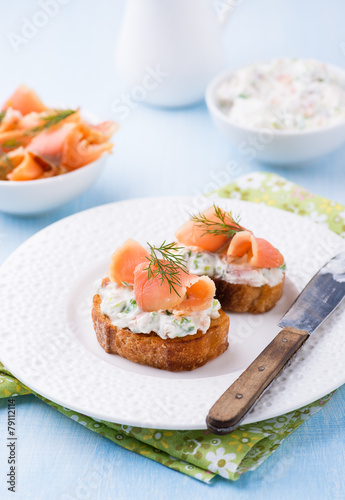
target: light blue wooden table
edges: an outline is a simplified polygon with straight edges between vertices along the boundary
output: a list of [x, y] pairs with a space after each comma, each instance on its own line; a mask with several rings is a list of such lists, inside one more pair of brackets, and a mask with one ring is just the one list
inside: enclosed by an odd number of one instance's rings
[[[65, 417], [32, 396], [17, 398], [18, 457], [18, 481], [16, 494], [6, 492], [4, 475], [7, 469], [5, 437], [6, 431], [7, 401], [0, 402], [0, 499], [13, 498], [26, 500], [67, 499], [201, 499], [217, 498], [252, 499], [345, 499], [345, 387], [341, 387], [327, 406], [295, 432], [256, 472], [248, 473], [235, 483], [218, 480], [210, 487], [120, 448]], [[52, 214], [30, 219], [0, 215], [0, 263], [28, 237], [49, 224], [75, 212], [105, 203], [140, 196], [198, 194], [204, 190], [229, 160], [238, 159], [241, 174], [256, 170], [275, 171], [319, 194], [345, 203], [345, 147], [308, 168], [280, 170], [253, 163], [244, 163], [233, 148], [213, 129], [204, 104], [193, 108], [169, 112], [139, 106], [130, 113], [115, 138], [116, 148], [101, 178], [85, 195]], [[123, 8], [123, 0], [75, 0], [51, 3], [58, 6], [45, 24], [15, 51], [9, 40], [9, 33], [21, 34], [26, 19], [32, 20], [48, 1], [19, 0], [0, 4], [0, 50], [2, 71], [0, 100], [8, 95], [20, 81], [36, 88], [44, 99], [82, 106], [105, 118], [114, 119], [114, 103], [124, 91], [114, 69], [114, 51]], [[345, 67], [345, 4], [340, 0], [327, 3], [320, 0], [260, 0], [242, 0], [238, 5], [224, 32], [229, 68], [255, 60], [283, 56], [315, 57]]]

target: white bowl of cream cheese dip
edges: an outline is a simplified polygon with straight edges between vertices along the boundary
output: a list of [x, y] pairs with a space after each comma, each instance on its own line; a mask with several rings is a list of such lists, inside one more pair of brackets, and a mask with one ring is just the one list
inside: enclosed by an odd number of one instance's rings
[[239, 154], [247, 160], [257, 160], [284, 166], [308, 163], [339, 148], [345, 141], [345, 71], [337, 67], [311, 59], [276, 59], [269, 62], [259, 62], [234, 70], [224, 72], [214, 78], [207, 87], [205, 99], [208, 109], [217, 128], [237, 146]]

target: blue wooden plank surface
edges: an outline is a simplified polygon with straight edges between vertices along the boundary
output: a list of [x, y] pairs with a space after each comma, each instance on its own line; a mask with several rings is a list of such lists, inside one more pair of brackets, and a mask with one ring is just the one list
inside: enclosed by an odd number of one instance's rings
[[[329, 404], [294, 433], [256, 472], [248, 473], [235, 484], [219, 479], [210, 487], [120, 448], [65, 417], [32, 396], [17, 398], [18, 460], [18, 481], [16, 494], [8, 493], [5, 486], [6, 460], [6, 401], [0, 401], [0, 498], [14, 498], [26, 500], [82, 498], [127, 500], [132, 498], [149, 499], [198, 498], [273, 499], [345, 499], [345, 390], [343, 386]], [[49, 224], [75, 212], [104, 203], [141, 196], [199, 194], [211, 189], [216, 181], [224, 179], [224, 172], [229, 161], [237, 161], [237, 174], [260, 170], [274, 171], [324, 196], [345, 203], [345, 147], [308, 167], [277, 169], [253, 162], [248, 163], [214, 129], [203, 104], [195, 107], [171, 112], [140, 106], [131, 112], [116, 137], [114, 153], [101, 177], [89, 192], [52, 214], [26, 219], [0, 214], [0, 263], [28, 237]], [[4, 77], [0, 84], [0, 95], [6, 97], [20, 81], [33, 85], [45, 99], [86, 107], [103, 118], [115, 119], [112, 104], [124, 90], [116, 73], [113, 54], [123, 9], [123, 0], [101, 0], [97, 2], [76, 0], [60, 5], [55, 16], [15, 53], [7, 37], [11, 31], [20, 35], [25, 18], [30, 20], [41, 8], [37, 1], [0, 2], [0, 52]], [[283, 56], [315, 57], [345, 67], [344, 33], [345, 4], [339, 0], [329, 3], [318, 0], [260, 0], [242, 0], [238, 5], [225, 30], [228, 66], [233, 67], [255, 60]]]

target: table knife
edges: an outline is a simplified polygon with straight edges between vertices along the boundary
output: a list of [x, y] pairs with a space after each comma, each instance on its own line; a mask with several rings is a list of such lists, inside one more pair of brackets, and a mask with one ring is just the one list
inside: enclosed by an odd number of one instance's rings
[[305, 342], [342, 301], [345, 295], [345, 252], [342, 252], [327, 262], [309, 282], [277, 325], [283, 328], [271, 342], [241, 375], [223, 394], [211, 408], [206, 419], [207, 428], [213, 433], [221, 435], [228, 434], [237, 428], [265, 391]]

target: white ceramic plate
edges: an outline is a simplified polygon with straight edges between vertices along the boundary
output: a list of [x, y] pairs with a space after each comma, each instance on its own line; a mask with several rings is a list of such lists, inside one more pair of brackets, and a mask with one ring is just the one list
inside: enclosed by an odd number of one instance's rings
[[[16, 376], [35, 391], [64, 406], [97, 418], [124, 424], [167, 429], [188, 429], [205, 428], [205, 418], [210, 407], [278, 332], [277, 323], [298, 293], [323, 263], [336, 253], [345, 249], [345, 242], [327, 229], [307, 219], [280, 210], [246, 202], [218, 199], [220, 205], [241, 215], [241, 222], [280, 248], [286, 259], [288, 270], [284, 296], [272, 311], [262, 315], [231, 314], [230, 348], [218, 358], [193, 372], [171, 373], [135, 364], [118, 356], [106, 354], [97, 343], [90, 315], [94, 282], [106, 272], [111, 253], [129, 236], [143, 243], [172, 240], [175, 228], [185, 221], [189, 212], [206, 208], [211, 200], [184, 198], [153, 198], [128, 201], [103, 206], [71, 216], [45, 229], [31, 238], [12, 254], [0, 270], [0, 355], [3, 362]], [[345, 308], [343, 304], [301, 349], [291, 364], [265, 394], [245, 422], [253, 422], [283, 414], [316, 400], [345, 382]]]

